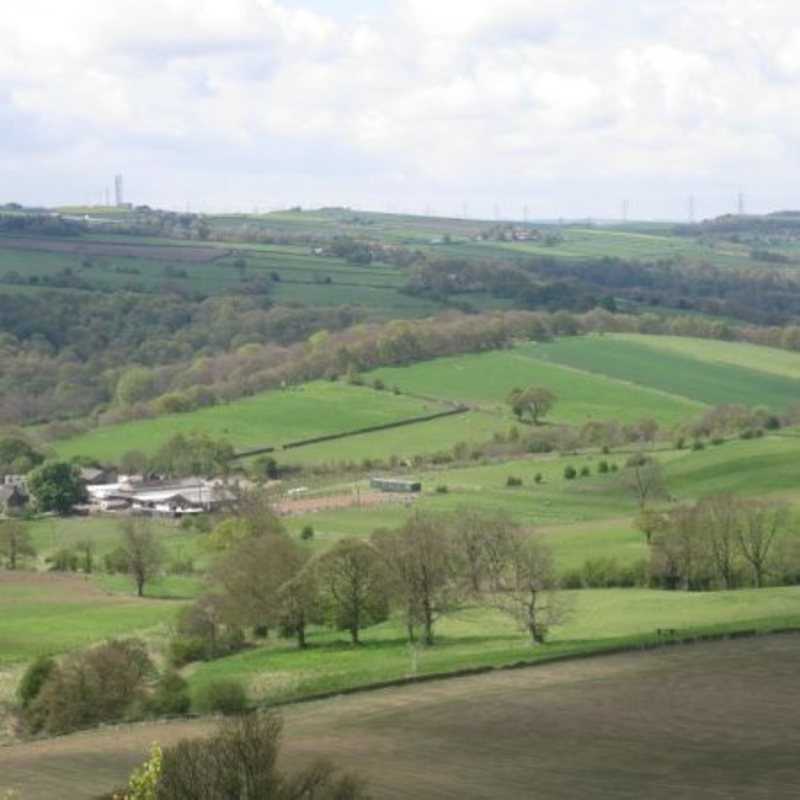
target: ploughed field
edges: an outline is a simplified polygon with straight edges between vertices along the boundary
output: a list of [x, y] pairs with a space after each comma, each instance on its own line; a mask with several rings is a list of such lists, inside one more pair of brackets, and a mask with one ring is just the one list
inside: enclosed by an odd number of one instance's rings
[[[796, 671], [800, 650], [800, 636], [790, 634], [715, 642], [588, 659], [370, 692], [285, 708], [285, 766], [290, 768], [322, 755], [366, 777], [376, 798], [634, 798], [794, 798], [800, 794], [800, 761], [797, 757], [797, 712], [800, 702]], [[90, 798], [124, 783], [129, 770], [143, 760], [153, 740], [164, 745], [211, 730], [208, 720], [124, 726], [0, 749], [0, 788], [17, 789], [26, 800], [48, 800], [53, 797]]]

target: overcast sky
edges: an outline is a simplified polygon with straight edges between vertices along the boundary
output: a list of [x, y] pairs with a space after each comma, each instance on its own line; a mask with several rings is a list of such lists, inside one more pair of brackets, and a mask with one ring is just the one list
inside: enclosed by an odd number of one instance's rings
[[479, 216], [521, 217], [526, 205], [530, 217], [618, 217], [626, 199], [631, 217], [686, 218], [691, 194], [699, 217], [735, 210], [740, 189], [750, 212], [800, 207], [800, 3], [794, 0], [295, 0], [25, 0], [7, 4], [0, 17], [0, 201], [52, 204], [101, 200], [116, 171], [124, 173], [127, 200], [167, 207], [218, 210], [327, 205]]

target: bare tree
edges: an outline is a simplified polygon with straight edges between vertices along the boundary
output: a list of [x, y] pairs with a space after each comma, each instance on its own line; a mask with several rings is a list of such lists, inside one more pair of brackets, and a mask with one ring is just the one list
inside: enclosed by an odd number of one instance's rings
[[339, 542], [319, 559], [316, 566], [327, 607], [335, 627], [349, 631], [353, 644], [359, 644], [359, 631], [366, 625], [385, 620], [388, 615], [389, 600], [385, 565], [374, 545], [358, 539], [346, 539]]
[[509, 615], [530, 635], [533, 644], [543, 644], [552, 627], [565, 621], [570, 612], [570, 606], [560, 589], [550, 549], [539, 538], [521, 531], [512, 531], [505, 540], [504, 557], [495, 564], [487, 596], [491, 605]]
[[785, 505], [756, 501], [751, 501], [742, 504], [743, 517], [742, 523], [738, 528], [738, 539], [742, 556], [752, 569], [755, 586], [762, 587], [770, 565], [774, 546], [784, 532], [790, 519], [788, 510]]
[[457, 606], [461, 596], [459, 583], [457, 579], [456, 556], [449, 533], [447, 516], [415, 512], [401, 529], [375, 536], [373, 540], [387, 563], [391, 590], [405, 610], [409, 640], [414, 642], [416, 625], [423, 627], [423, 643], [430, 645], [434, 644], [434, 623], [441, 615]]
[[8, 568], [12, 570], [17, 570], [19, 558], [36, 556], [36, 550], [28, 532], [23, 524], [16, 520], [7, 520], [0, 522], [0, 555], [6, 556]]
[[688, 590], [706, 588], [711, 578], [712, 570], [710, 566], [708, 539], [701, 523], [701, 519], [695, 507], [683, 506], [669, 511], [666, 524], [659, 528], [653, 536], [651, 542], [651, 571], [654, 576], [658, 577], [667, 588]]
[[318, 760], [291, 776], [281, 772], [278, 766], [282, 727], [281, 718], [273, 712], [250, 714], [224, 721], [217, 732], [204, 739], [182, 740], [176, 745], [164, 750], [157, 782], [157, 795], [162, 800], [227, 800], [231, 798], [273, 798], [277, 800], [367, 800], [368, 795], [361, 780], [353, 775], [337, 772], [329, 762]]
[[659, 462], [640, 453], [634, 456], [629, 464], [622, 473], [622, 481], [624, 486], [637, 502], [641, 513], [650, 501], [668, 497], [667, 489], [662, 467]]
[[742, 515], [742, 504], [731, 495], [718, 495], [701, 501], [696, 509], [699, 516], [698, 524], [707, 541], [708, 551], [716, 576], [724, 589], [735, 588], [739, 564], [739, 549], [740, 529], [743, 522]]
[[474, 595], [480, 595], [486, 580], [494, 570], [506, 546], [506, 539], [516, 527], [509, 515], [504, 512], [488, 512], [472, 508], [460, 508], [453, 514], [451, 522], [453, 542], [460, 558], [463, 575], [466, 580], [468, 591]]
[[165, 559], [165, 551], [155, 534], [151, 525], [148, 521], [139, 519], [127, 519], [121, 523], [121, 542], [120, 547], [127, 565], [127, 570], [135, 582], [138, 596], [143, 597], [145, 585], [161, 573]]

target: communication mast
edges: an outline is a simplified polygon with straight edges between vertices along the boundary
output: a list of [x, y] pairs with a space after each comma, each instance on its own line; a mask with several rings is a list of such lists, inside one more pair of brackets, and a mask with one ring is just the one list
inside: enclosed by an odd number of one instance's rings
[[124, 205], [123, 178], [122, 174], [117, 174], [114, 179], [115, 199], [115, 203], [118, 208]]

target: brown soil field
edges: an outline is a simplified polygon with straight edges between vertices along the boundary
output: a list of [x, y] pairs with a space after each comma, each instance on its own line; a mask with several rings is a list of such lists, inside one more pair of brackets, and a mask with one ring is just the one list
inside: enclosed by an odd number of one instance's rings
[[4, 238], [0, 239], [0, 245], [5, 248], [79, 254], [83, 256], [114, 257], [127, 257], [140, 258], [157, 261], [172, 261], [197, 263], [210, 262], [228, 255], [230, 251], [221, 248], [203, 247], [135, 244], [115, 242], [41, 238]]
[[344, 508], [358, 508], [400, 503], [410, 505], [415, 501], [416, 495], [398, 494], [377, 491], [373, 492], [359, 492], [357, 495], [351, 492], [333, 495], [326, 495], [303, 497], [295, 499], [286, 499], [278, 501], [273, 506], [278, 515], [289, 515], [311, 513], [329, 510], [336, 510]]
[[[596, 658], [389, 689], [299, 705], [286, 709], [285, 764], [288, 768], [325, 755], [367, 777], [376, 799], [464, 798], [644, 798], [651, 800], [686, 798], [797, 798], [800, 794], [800, 686], [800, 635], [786, 635], [691, 645], [646, 652]], [[19, 790], [21, 800], [91, 797], [122, 783], [129, 770], [142, 760], [153, 740], [165, 744], [210, 730], [209, 720], [126, 726], [0, 749], [0, 786]]]

